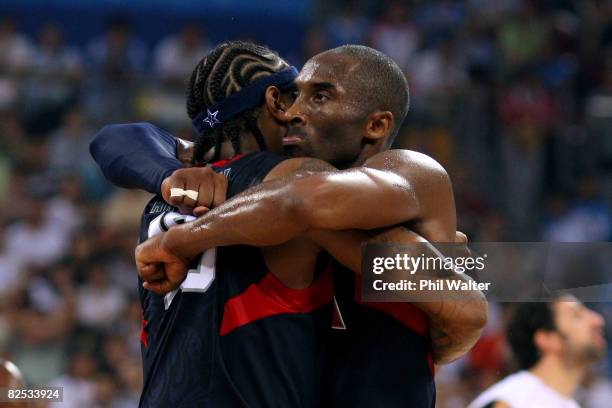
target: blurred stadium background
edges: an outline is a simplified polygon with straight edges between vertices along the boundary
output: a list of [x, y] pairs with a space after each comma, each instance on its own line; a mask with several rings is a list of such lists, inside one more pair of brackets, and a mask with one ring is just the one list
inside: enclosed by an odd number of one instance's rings
[[[412, 107], [396, 146], [422, 151], [442, 162], [454, 182], [461, 229], [474, 241], [609, 241], [612, 236], [612, 1], [603, 0], [445, 0], [427, 1], [255, 0], [129, 0], [3, 0], [0, 6], [0, 328], [0, 354], [17, 362], [29, 383], [65, 386], [63, 407], [136, 407], [142, 380], [139, 349], [140, 307], [137, 297], [133, 253], [140, 214], [148, 194], [115, 189], [104, 180], [89, 155], [88, 144], [97, 129], [110, 122], [150, 121], [187, 139], [193, 135], [184, 109], [184, 83], [195, 64], [213, 44], [226, 39], [247, 38], [266, 43], [299, 67], [309, 57], [325, 49], [346, 43], [366, 43], [388, 54], [405, 70], [411, 86]], [[480, 342], [467, 357], [438, 371], [439, 407], [464, 407], [478, 392], [513, 369], [513, 359], [504, 340], [504, 327], [511, 305], [491, 305], [491, 320]], [[611, 406], [610, 358], [599, 366], [580, 391], [579, 400], [587, 407]], [[591, 305], [611, 321], [612, 307], [605, 303]]]

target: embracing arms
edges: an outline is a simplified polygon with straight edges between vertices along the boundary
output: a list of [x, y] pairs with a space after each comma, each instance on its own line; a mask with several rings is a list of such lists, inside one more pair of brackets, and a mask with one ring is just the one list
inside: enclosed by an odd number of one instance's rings
[[[430, 325], [429, 335], [435, 364], [446, 364], [464, 355], [478, 341], [487, 319], [487, 302], [482, 292], [475, 290], [456, 291], [444, 286], [443, 290], [424, 289], [408, 293], [411, 304], [423, 311], [428, 317]], [[361, 247], [364, 242], [402, 245], [402, 252], [416, 258], [423, 255], [429, 258], [442, 256], [432, 244], [417, 234], [403, 227], [393, 227], [374, 235], [360, 231], [313, 231], [307, 235], [319, 245], [324, 248], [340, 263], [357, 273], [361, 273]], [[418, 285], [420, 279], [440, 279], [467, 282], [472, 279], [467, 275], [445, 270], [425, 270], [419, 269], [413, 274], [408, 273], [395, 277], [413, 281]], [[462, 256], [469, 255], [466, 236], [458, 231], [455, 241], [455, 249], [460, 251]]]
[[[391, 150], [374, 155], [361, 167], [340, 171], [326, 164], [317, 168], [330, 171], [259, 187], [257, 200], [263, 199], [249, 207], [252, 214], [273, 211], [276, 215], [272, 220], [289, 233], [317, 228], [337, 230], [351, 228], [369, 229], [411, 222], [411, 227], [431, 241], [453, 242], [456, 222], [452, 189], [449, 178], [443, 168], [432, 159], [419, 153], [405, 150]], [[219, 198], [220, 189], [213, 188], [223, 183], [222, 176], [207, 168], [192, 170], [182, 169], [182, 164], [190, 162], [190, 152], [181, 139], [175, 139], [168, 133], [148, 123], [107, 125], [96, 136], [90, 146], [91, 153], [107, 178], [116, 185], [129, 188], [141, 188], [153, 193], [162, 193], [167, 202], [189, 212], [196, 206], [214, 207], [224, 200], [224, 194]], [[198, 202], [191, 202], [186, 198], [169, 198], [169, 187], [189, 188], [200, 192]]]
[[[406, 158], [397, 158], [396, 151], [382, 152], [371, 159], [364, 167], [340, 171], [336, 171], [327, 163], [314, 159], [291, 159], [280, 164], [270, 174], [279, 178], [263, 183], [235, 197], [194, 222], [177, 228], [163, 236], [161, 244], [184, 260], [189, 260], [204, 250], [212, 247], [239, 244], [258, 246], [276, 245], [297, 237], [311, 230], [325, 230], [370, 229], [391, 226], [409, 222], [416, 227], [417, 231], [431, 241], [453, 242], [456, 228], [453, 197], [450, 182], [443, 169], [431, 159], [424, 166], [422, 162], [411, 162]], [[426, 156], [411, 152], [418, 160], [424, 160]], [[286, 177], [297, 170], [297, 174]]]

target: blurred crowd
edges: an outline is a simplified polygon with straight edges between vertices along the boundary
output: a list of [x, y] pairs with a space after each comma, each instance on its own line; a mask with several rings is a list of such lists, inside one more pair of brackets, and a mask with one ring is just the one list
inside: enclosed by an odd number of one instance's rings
[[[112, 188], [102, 177], [88, 153], [88, 143], [102, 124], [147, 120], [188, 139], [193, 136], [184, 108], [185, 82], [196, 63], [211, 47], [202, 24], [194, 21], [155, 45], [141, 41], [126, 16], [109, 17], [105, 31], [82, 47], [71, 46], [78, 41], [64, 36], [62, 26], [49, 22], [33, 37], [20, 32], [19, 19], [0, 16], [0, 345], [0, 354], [14, 360], [30, 383], [64, 386], [64, 407], [136, 407], [142, 382], [139, 338], [141, 318], [133, 259], [140, 214], [149, 194]], [[392, 57], [405, 71], [411, 87], [411, 110], [395, 147], [415, 149], [433, 156], [446, 167], [454, 183], [460, 228], [476, 241], [609, 241], [612, 236], [612, 2], [604, 0], [529, 1], [525, 0], [347, 1], [314, 1], [309, 27], [297, 49], [302, 49], [302, 62], [318, 52], [347, 42], [371, 45]], [[502, 334], [511, 306], [492, 305], [490, 323], [480, 343], [468, 357], [440, 371], [438, 378], [440, 407], [461, 407], [478, 392], [514, 367]], [[582, 401], [593, 407], [597, 398], [612, 398], [605, 361], [584, 387]], [[608, 304], [595, 306], [611, 322], [612, 310]]]

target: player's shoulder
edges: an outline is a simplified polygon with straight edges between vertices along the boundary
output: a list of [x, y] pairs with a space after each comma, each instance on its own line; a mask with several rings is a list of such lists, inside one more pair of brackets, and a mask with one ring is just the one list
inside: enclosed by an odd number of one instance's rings
[[424, 172], [431, 173], [446, 174], [446, 171], [442, 165], [433, 158], [425, 154], [416, 151], [405, 149], [391, 149], [376, 154], [367, 160], [365, 166], [383, 170], [387, 169], [390, 170], [400, 168], [407, 168], [418, 169]]
[[494, 401], [498, 401], [503, 402], [512, 407], [517, 406], [522, 406], [523, 402], [529, 399], [529, 396], [533, 396], [538, 390], [538, 381], [529, 373], [525, 371], [521, 371], [508, 376], [492, 386], [477, 397], [467, 408], [481, 408]]
[[291, 158], [278, 163], [269, 173], [266, 178], [266, 181], [289, 176], [305, 176], [320, 172], [331, 171], [337, 170], [334, 166], [322, 160], [313, 158], [302, 157], [298, 158]]

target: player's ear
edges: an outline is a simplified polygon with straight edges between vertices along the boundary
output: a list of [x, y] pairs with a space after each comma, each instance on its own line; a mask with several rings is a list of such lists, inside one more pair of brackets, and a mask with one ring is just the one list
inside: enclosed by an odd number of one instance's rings
[[374, 142], [381, 140], [385, 138], [390, 135], [393, 128], [394, 123], [394, 119], [393, 114], [389, 111], [377, 111], [369, 115], [366, 124], [366, 132], [367, 138]]
[[533, 341], [536, 346], [542, 353], [559, 352], [562, 350], [562, 342], [558, 333], [554, 331], [544, 330], [537, 330], [533, 336]]
[[287, 108], [283, 102], [281, 97], [281, 93], [280, 89], [275, 86], [270, 86], [266, 89], [265, 96], [265, 102], [267, 107], [271, 114], [276, 120], [280, 121], [284, 121], [285, 117], [285, 113]]

